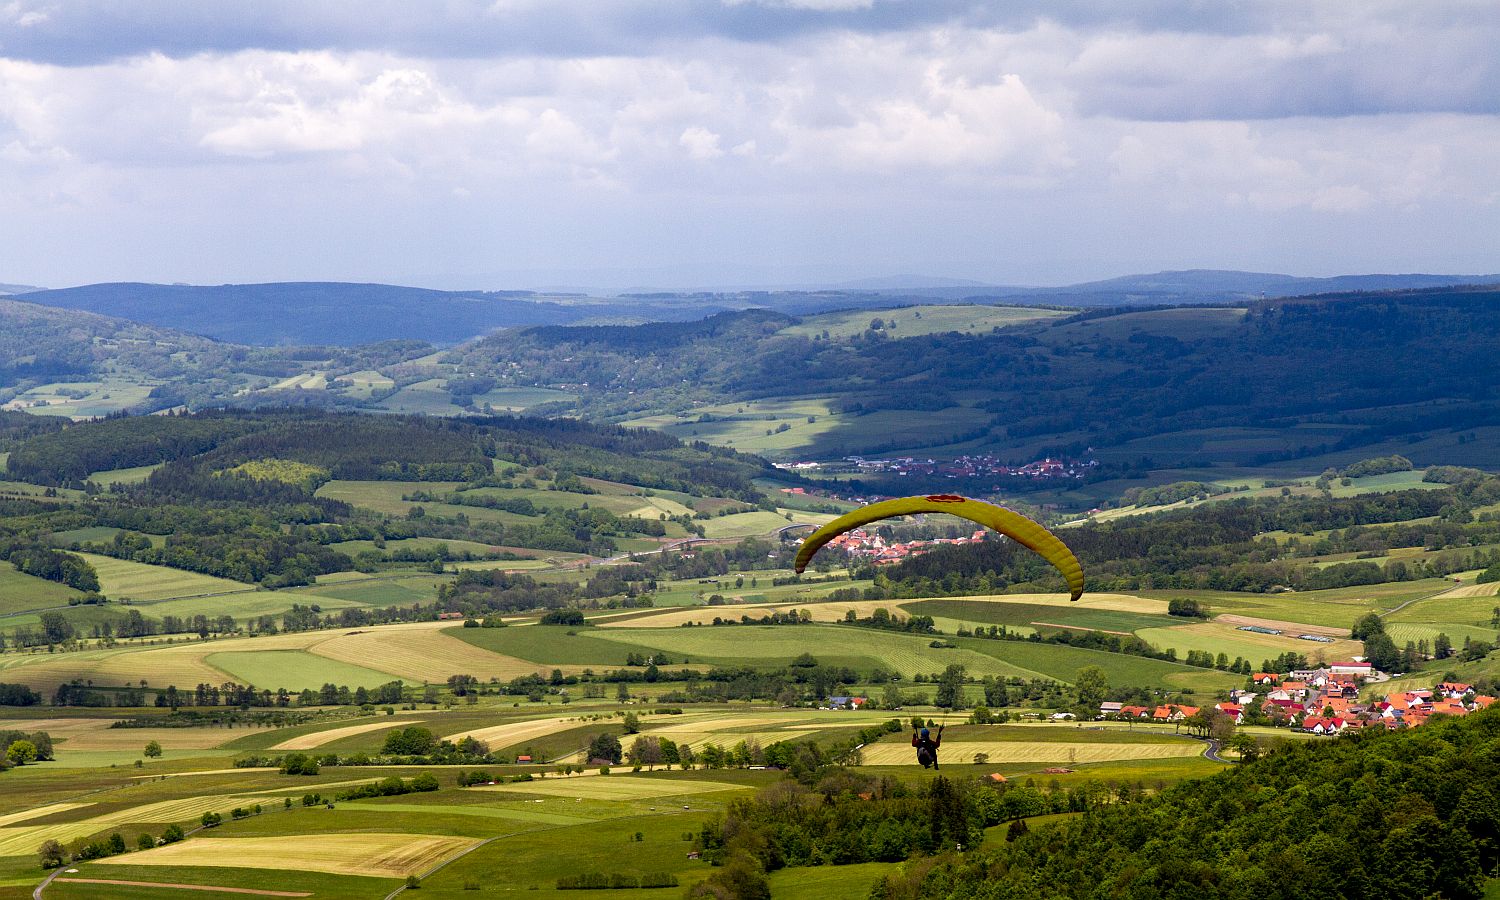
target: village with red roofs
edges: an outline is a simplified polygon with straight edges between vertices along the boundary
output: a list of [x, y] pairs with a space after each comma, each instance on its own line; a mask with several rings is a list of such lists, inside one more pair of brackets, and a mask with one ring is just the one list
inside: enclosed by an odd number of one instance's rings
[[1432, 688], [1389, 693], [1380, 699], [1361, 703], [1360, 692], [1365, 683], [1378, 677], [1370, 662], [1338, 661], [1318, 668], [1297, 669], [1285, 673], [1255, 672], [1251, 677], [1253, 688], [1231, 692], [1231, 700], [1215, 704], [1209, 713], [1199, 707], [1171, 704], [1150, 707], [1108, 702], [1101, 704], [1100, 719], [1173, 723], [1216, 715], [1227, 716], [1235, 725], [1254, 724], [1284, 727], [1316, 735], [1330, 735], [1372, 727], [1392, 730], [1419, 727], [1435, 715], [1461, 716], [1489, 707], [1497, 698], [1477, 693], [1471, 684], [1443, 681]]

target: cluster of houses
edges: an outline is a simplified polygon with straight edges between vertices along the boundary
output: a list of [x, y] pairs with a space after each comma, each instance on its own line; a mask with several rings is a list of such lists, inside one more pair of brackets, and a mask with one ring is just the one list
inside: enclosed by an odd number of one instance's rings
[[906, 475], [944, 476], [954, 478], [1000, 476], [1046, 479], [1067, 477], [1078, 478], [1097, 465], [1097, 461], [1066, 461], [1049, 457], [1017, 466], [1010, 465], [993, 456], [987, 455], [963, 455], [950, 460], [921, 459], [910, 457], [883, 459], [865, 459], [857, 456], [845, 457], [844, 462], [861, 472]]
[[[1490, 706], [1497, 698], [1477, 693], [1471, 684], [1444, 681], [1431, 690], [1412, 690], [1393, 693], [1377, 701], [1360, 701], [1360, 687], [1376, 673], [1368, 662], [1341, 661], [1322, 667], [1281, 673], [1255, 672], [1251, 677], [1254, 689], [1232, 691], [1231, 699], [1213, 707], [1239, 725], [1245, 721], [1247, 711], [1257, 708], [1270, 723], [1324, 736], [1369, 727], [1393, 729], [1419, 727], [1434, 715], [1460, 716]], [[1174, 704], [1151, 707], [1103, 703], [1100, 717], [1178, 723], [1199, 713], [1201, 708]]]
[[895, 563], [912, 556], [920, 554], [944, 544], [957, 545], [981, 542], [985, 539], [985, 531], [976, 529], [969, 537], [929, 540], [915, 540], [907, 542], [888, 542], [876, 532], [857, 529], [833, 539], [827, 546], [841, 550], [852, 557], [861, 557], [871, 559], [878, 565]]
[[920, 475], [956, 478], [989, 477], [1003, 476], [1042, 479], [1065, 478], [1080, 478], [1098, 465], [1097, 460], [1075, 461], [1047, 458], [1017, 466], [1008, 464], [990, 454], [960, 456], [950, 460], [908, 457], [869, 459], [859, 456], [848, 456], [837, 462], [815, 462], [807, 461], [777, 464], [778, 468], [800, 472], [820, 469], [832, 472], [855, 472], [869, 474]]

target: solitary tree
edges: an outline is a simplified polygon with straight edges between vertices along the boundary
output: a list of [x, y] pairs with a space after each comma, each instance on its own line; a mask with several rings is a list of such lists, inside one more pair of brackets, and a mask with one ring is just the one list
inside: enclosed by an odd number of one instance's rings
[[65, 854], [62, 846], [57, 840], [47, 840], [42, 843], [38, 850], [41, 869], [53, 869], [62, 866], [65, 860]]
[[939, 679], [935, 702], [937, 706], [950, 709], [960, 708], [964, 705], [962, 691], [965, 673], [964, 666], [956, 664], [949, 664]]
[[147, 743], [144, 748], [143, 753], [145, 757], [154, 759], [159, 758], [164, 754], [159, 741], [153, 740]]
[[1078, 696], [1080, 705], [1096, 709], [1103, 701], [1108, 692], [1109, 686], [1107, 673], [1101, 667], [1092, 665], [1079, 670], [1075, 678], [1075, 686]]
[[19, 766], [34, 762], [37, 758], [37, 749], [31, 741], [21, 740], [11, 744], [6, 752], [6, 759], [13, 764]]
[[617, 737], [608, 733], [601, 733], [592, 738], [587, 748], [588, 761], [601, 760], [618, 764], [622, 759], [623, 751], [621, 743]]

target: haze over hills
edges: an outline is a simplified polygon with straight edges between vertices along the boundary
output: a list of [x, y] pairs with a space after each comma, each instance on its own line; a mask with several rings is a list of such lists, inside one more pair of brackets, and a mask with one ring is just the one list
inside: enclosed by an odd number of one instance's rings
[[640, 292], [609, 296], [540, 292], [527, 290], [451, 291], [397, 285], [336, 282], [289, 282], [233, 285], [167, 285], [126, 282], [53, 289], [0, 286], [0, 292], [24, 293], [28, 302], [96, 313], [249, 345], [327, 344], [349, 346], [391, 339], [418, 340], [449, 346], [502, 328], [537, 325], [630, 323], [692, 320], [731, 309], [768, 308], [797, 316], [844, 308], [873, 308], [900, 303], [929, 303], [950, 300], [1028, 305], [1100, 306], [1246, 302], [1271, 297], [1342, 291], [1398, 290], [1500, 282], [1500, 275], [1365, 274], [1318, 278], [1218, 270], [1189, 270], [1136, 275], [1059, 287], [992, 286], [961, 279], [908, 275], [865, 279], [827, 286], [772, 289]]

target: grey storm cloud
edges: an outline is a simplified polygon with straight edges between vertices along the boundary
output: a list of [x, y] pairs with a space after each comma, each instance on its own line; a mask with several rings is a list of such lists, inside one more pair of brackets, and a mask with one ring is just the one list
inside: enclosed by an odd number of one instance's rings
[[357, 3], [286, 0], [248, 4], [157, 0], [72, 1], [14, 0], [0, 4], [0, 57], [64, 66], [83, 66], [152, 53], [174, 58], [245, 50], [379, 52], [433, 59], [502, 59], [510, 57], [654, 56], [695, 41], [718, 40], [767, 45], [792, 43], [831, 33], [878, 35], [925, 29], [986, 29], [1015, 33], [1051, 28], [1062, 31], [1058, 58], [1037, 73], [1074, 92], [1079, 113], [1156, 120], [1232, 119], [1426, 112], [1495, 113], [1500, 104], [1500, 5], [1491, 3], [1293, 2], [977, 2], [970, 0], [498, 0], [472, 3], [369, 0]]

